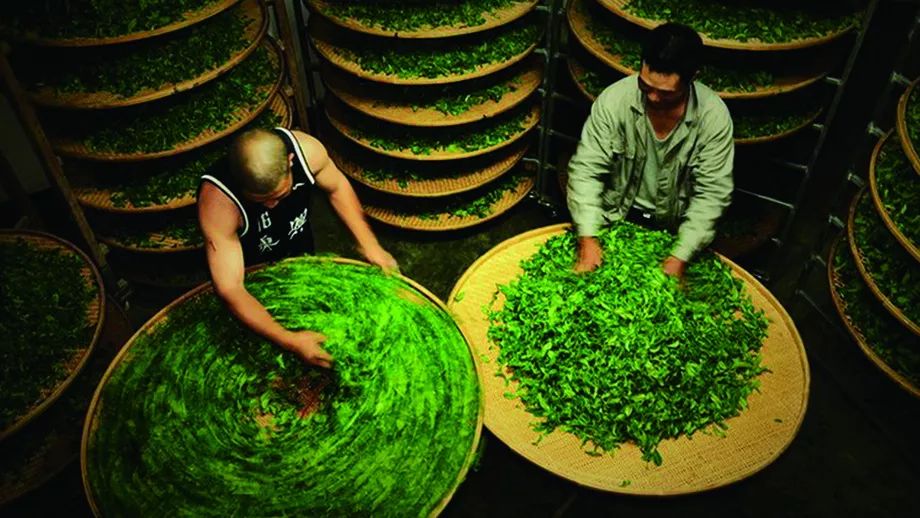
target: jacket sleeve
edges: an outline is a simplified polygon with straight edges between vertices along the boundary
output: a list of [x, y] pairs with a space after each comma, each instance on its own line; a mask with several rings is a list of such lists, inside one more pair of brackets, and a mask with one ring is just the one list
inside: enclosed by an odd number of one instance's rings
[[578, 236], [596, 236], [603, 223], [603, 210], [601, 199], [604, 188], [604, 176], [611, 173], [616, 156], [614, 151], [617, 137], [615, 115], [615, 97], [612, 90], [608, 88], [594, 101], [590, 114], [583, 127], [577, 149], [568, 166], [567, 203], [575, 225]]
[[690, 172], [693, 183], [690, 202], [683, 221], [678, 230], [678, 237], [671, 255], [687, 262], [700, 250], [713, 241], [716, 222], [730, 202], [734, 185], [732, 176], [734, 153], [733, 126], [728, 110], [723, 106], [718, 115], [707, 121], [701, 121], [705, 126], [700, 128], [700, 141], [694, 157], [690, 157]]

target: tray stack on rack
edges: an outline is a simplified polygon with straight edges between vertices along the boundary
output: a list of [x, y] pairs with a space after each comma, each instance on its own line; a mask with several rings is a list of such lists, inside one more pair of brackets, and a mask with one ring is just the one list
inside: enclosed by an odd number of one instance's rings
[[527, 150], [531, 131], [540, 121], [540, 104], [536, 92], [543, 82], [543, 60], [532, 54], [541, 38], [541, 24], [535, 9], [539, 0], [468, 0], [432, 3], [415, 0], [389, 0], [384, 2], [307, 0], [311, 10], [309, 33], [314, 48], [321, 59], [321, 73], [326, 91], [324, 104], [327, 123], [321, 135], [335, 163], [358, 187], [368, 217], [400, 229], [443, 231], [470, 227], [499, 216], [521, 201], [533, 185], [533, 177], [519, 165]]
[[99, 349], [106, 312], [104, 287], [99, 273], [88, 257], [72, 244], [49, 234], [30, 231], [0, 230], [0, 271], [4, 272], [0, 286], [0, 314], [4, 315], [0, 330], [2, 373], [0, 384], [0, 507], [42, 485], [74, 460], [79, 450], [80, 425], [94, 387], [101, 377], [106, 357]]
[[897, 128], [880, 139], [873, 152], [869, 167], [869, 185], [856, 196], [851, 204], [846, 233], [832, 248], [828, 269], [832, 298], [841, 318], [863, 352], [888, 376], [914, 396], [920, 397], [920, 285], [920, 165], [917, 152], [920, 147], [920, 90], [916, 87], [918, 80], [903, 94], [897, 109]]
[[195, 210], [197, 182], [201, 174], [221, 167], [231, 136], [252, 127], [291, 126], [292, 107], [281, 88], [285, 78], [282, 49], [268, 34], [269, 14], [263, 0], [202, 0], [126, 2], [110, 5], [82, 0], [71, 4], [68, 19], [44, 11], [46, 4], [22, 8], [3, 31], [18, 44], [11, 59], [17, 76], [40, 111], [41, 122], [98, 239], [110, 247], [110, 262], [120, 275], [134, 282], [150, 286], [183, 289], [208, 279]]
[[[715, 90], [728, 106], [733, 119], [737, 157], [755, 157], [753, 162], [764, 163], [760, 158], [777, 150], [776, 144], [787, 142], [817, 121], [826, 103], [819, 81], [845, 56], [846, 34], [855, 27], [857, 16], [839, 6], [805, 11], [791, 3], [763, 2], [746, 2], [741, 6], [710, 0], [571, 0], [567, 10], [569, 51], [568, 69], [576, 90], [588, 101], [593, 101], [606, 86], [627, 75], [637, 73], [641, 64], [641, 43], [648, 31], [666, 21], [683, 23], [696, 29], [702, 36], [706, 55], [698, 80]], [[715, 244], [719, 251], [730, 257], [742, 255], [758, 247], [781, 227], [782, 212], [750, 197], [737, 197], [731, 210], [732, 224], [723, 226]], [[744, 184], [743, 171], [749, 167], [736, 167], [736, 184]]]

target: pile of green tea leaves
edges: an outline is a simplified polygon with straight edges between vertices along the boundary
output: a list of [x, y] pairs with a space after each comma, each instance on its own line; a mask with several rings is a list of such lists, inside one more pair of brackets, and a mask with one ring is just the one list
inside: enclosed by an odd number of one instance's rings
[[787, 5], [766, 7], [762, 0], [737, 0], [730, 2], [715, 0], [630, 0], [625, 6], [626, 11], [641, 18], [681, 23], [691, 27], [709, 38], [734, 40], [744, 42], [755, 40], [765, 43], [784, 43], [812, 37], [820, 37], [843, 30], [858, 23], [859, 13], [845, 12], [837, 2], [818, 3], [809, 9], [803, 9], [800, 4], [787, 2]]
[[204, 242], [196, 217], [173, 221], [140, 231], [124, 226], [113, 230], [112, 237], [124, 246], [149, 249], [165, 249], [181, 247], [202, 246]]
[[428, 516], [459, 481], [473, 450], [481, 399], [478, 380], [468, 347], [453, 320], [403, 281], [370, 267], [338, 264], [311, 258], [296, 258], [247, 275], [247, 287], [286, 329], [319, 331], [329, 337], [324, 346], [336, 360], [332, 371], [309, 367], [298, 358], [242, 328], [212, 293], [202, 294], [170, 310], [167, 320], [134, 340], [130, 353], [101, 389], [101, 401], [86, 455], [89, 482], [102, 514], [118, 516], [149, 514], [168, 516], [353, 516]]
[[908, 129], [909, 140], [912, 142], [915, 153], [920, 153], [920, 88], [915, 87], [906, 105], [905, 121]]
[[657, 447], [660, 441], [705, 430], [721, 433], [727, 419], [746, 409], [748, 396], [760, 386], [757, 377], [765, 372], [759, 352], [769, 324], [762, 311], [756, 309], [730, 267], [711, 254], [703, 254], [688, 267], [684, 287], [661, 271], [661, 262], [670, 252], [676, 238], [665, 232], [651, 231], [623, 222], [601, 232], [598, 237], [605, 251], [603, 264], [591, 274], [574, 274], [576, 236], [571, 232], [551, 238], [532, 257], [522, 262], [523, 273], [511, 283], [498, 287], [505, 304], [497, 310], [495, 299], [488, 311], [490, 339], [501, 348], [498, 360], [510, 380], [517, 382], [516, 391], [505, 394], [509, 398], [519, 398], [530, 413], [541, 419], [534, 425], [537, 432], [547, 434], [559, 428], [592, 445], [594, 455], [614, 450], [622, 443], [630, 440], [640, 447], [644, 461], [663, 462]]
[[854, 243], [859, 251], [865, 269], [872, 278], [880, 291], [914, 323], [920, 323], [920, 271], [915, 260], [902, 247], [890, 233], [876, 212], [873, 202], [868, 193], [864, 193], [859, 201], [856, 209], [854, 225]]
[[[491, 102], [498, 103], [506, 95], [516, 91], [520, 86], [520, 79], [516, 78], [509, 81], [491, 85], [473, 90], [462, 90], [453, 86], [439, 87], [438, 95], [419, 97], [413, 94], [409, 97], [413, 111], [428, 110], [435, 110], [445, 115], [452, 116], [460, 115], [475, 107]], [[402, 105], [402, 103], [382, 101], [378, 105], [389, 106]]]
[[435, 78], [469, 73], [486, 66], [506, 61], [521, 54], [540, 39], [540, 28], [532, 18], [525, 19], [498, 29], [487, 40], [480, 36], [452, 38], [449, 43], [440, 42], [436, 45], [421, 45], [417, 42], [400, 41], [383, 44], [376, 39], [343, 41], [336, 49], [343, 57], [358, 64], [362, 69], [370, 73], [388, 75], [406, 79], [417, 78]]
[[[195, 195], [201, 175], [212, 174], [226, 166], [224, 159], [230, 142], [223, 140], [204, 148], [196, 150], [175, 160], [159, 162], [150, 170], [126, 171], [108, 171], [103, 174], [96, 175], [95, 186], [113, 191], [110, 198], [113, 205], [120, 208], [129, 207], [141, 208], [167, 204], [173, 200]], [[281, 122], [279, 115], [267, 109], [252, 122], [246, 125], [242, 131], [255, 128], [271, 129]]]
[[412, 208], [400, 207], [395, 208], [396, 213], [403, 216], [419, 218], [423, 220], [437, 220], [445, 216], [449, 218], [460, 218], [473, 217], [481, 219], [493, 214], [495, 205], [504, 198], [505, 194], [519, 188], [522, 181], [527, 175], [522, 170], [512, 173], [506, 174], [498, 180], [474, 191], [453, 196], [446, 200], [440, 199], [419, 203]]
[[916, 386], [920, 386], [920, 338], [908, 330], [883, 308], [861, 278], [845, 241], [838, 244], [833, 261], [836, 277], [836, 285], [830, 288], [836, 290], [845, 305], [845, 312], [851, 323], [863, 336], [865, 342], [886, 364], [906, 378]]
[[235, 8], [193, 27], [164, 37], [132, 44], [118, 45], [100, 49], [90, 54], [81, 51], [78, 56], [58, 51], [59, 57], [43, 56], [31, 63], [22, 63], [26, 75], [33, 88], [48, 87], [62, 93], [106, 92], [123, 97], [130, 97], [144, 90], [157, 90], [166, 85], [179, 83], [220, 67], [250, 43], [245, 37], [247, 28], [253, 21]]
[[96, 117], [84, 118], [80, 128], [75, 128], [76, 137], [90, 149], [99, 152], [126, 153], [151, 153], [169, 150], [180, 144], [193, 140], [206, 132], [220, 131], [238, 120], [240, 112], [252, 109], [265, 101], [273, 84], [277, 81], [279, 72], [274, 62], [269, 58], [268, 51], [263, 47], [226, 75], [199, 88], [155, 102], [133, 107], [119, 109]]
[[[714, 65], [704, 65], [700, 69], [696, 79], [718, 92], [734, 93], [755, 91], [760, 88], [768, 87], [774, 84], [775, 78], [773, 74], [764, 70], [753, 70], [745, 68], [730, 68]], [[619, 56], [619, 62], [634, 72], [639, 72], [642, 63], [641, 54], [641, 46], [639, 42], [628, 38], [602, 23], [602, 21], [586, 12], [585, 16], [588, 17], [588, 29], [610, 54]]]
[[0, 430], [6, 429], [36, 406], [68, 376], [77, 361], [89, 345], [95, 329], [87, 319], [87, 307], [98, 295], [97, 286], [88, 284], [82, 273], [87, 266], [80, 256], [60, 251], [40, 249], [22, 239], [0, 244], [0, 315], [4, 315], [0, 322]]
[[398, 0], [378, 0], [370, 3], [365, 0], [337, 0], [328, 3], [321, 12], [328, 16], [336, 18], [350, 18], [366, 25], [393, 32], [408, 32], [445, 27], [461, 28], [478, 26], [486, 23], [485, 14], [492, 14], [518, 3], [528, 2], [528, 0], [430, 0], [426, 1]]
[[0, 9], [3, 31], [20, 36], [36, 35], [47, 38], [93, 38], [112, 37], [161, 28], [184, 19], [187, 13], [202, 10], [222, 0], [41, 0], [43, 1], [7, 2]]
[[435, 131], [429, 128], [383, 126], [358, 118], [349, 121], [350, 126], [346, 130], [354, 137], [365, 141], [374, 148], [390, 151], [407, 151], [417, 155], [429, 155], [435, 152], [461, 153], [472, 152], [492, 147], [507, 142], [524, 131], [531, 114], [529, 105], [525, 110], [518, 110], [510, 114], [488, 119], [474, 127], [464, 125], [459, 127], [439, 128]]
[[781, 134], [799, 127], [805, 124], [815, 116], [815, 111], [802, 111], [800, 106], [789, 106], [788, 109], [768, 111], [757, 113], [744, 113], [732, 116], [735, 139], [747, 139], [772, 136]]
[[883, 146], [877, 159], [875, 171], [879, 197], [888, 215], [900, 231], [915, 247], [920, 248], [920, 189], [920, 179], [904, 153], [897, 135], [892, 134]]

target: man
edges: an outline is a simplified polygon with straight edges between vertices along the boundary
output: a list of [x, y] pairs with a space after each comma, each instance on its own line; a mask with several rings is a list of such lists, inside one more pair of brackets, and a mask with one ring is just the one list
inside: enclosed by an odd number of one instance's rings
[[243, 133], [232, 144], [228, 158], [228, 174], [224, 176], [202, 175], [198, 196], [198, 218], [205, 242], [208, 265], [216, 291], [234, 315], [253, 331], [282, 347], [297, 354], [305, 361], [323, 367], [331, 367], [332, 358], [321, 346], [325, 336], [312, 331], [294, 332], [284, 329], [244, 287], [244, 264], [255, 264], [313, 252], [313, 237], [309, 222], [310, 194], [316, 186], [327, 194], [333, 208], [352, 233], [361, 252], [369, 262], [387, 270], [397, 269], [397, 262], [380, 245], [364, 218], [362, 207], [348, 181], [332, 161], [322, 143], [305, 133], [276, 128], [272, 131], [258, 129]]
[[602, 250], [596, 236], [601, 227], [624, 218], [677, 232], [677, 240], [668, 257], [663, 258], [662, 267], [665, 274], [681, 277], [689, 260], [712, 241], [716, 222], [729, 203], [733, 188], [732, 171], [734, 148], [732, 121], [727, 108], [714, 91], [693, 79], [699, 68], [702, 40], [692, 28], [668, 22], [651, 31], [643, 47], [641, 73], [620, 80], [606, 88], [594, 102], [590, 115], [583, 128], [578, 148], [569, 165], [568, 204], [579, 238], [575, 270], [581, 272], [594, 270], [602, 263]]

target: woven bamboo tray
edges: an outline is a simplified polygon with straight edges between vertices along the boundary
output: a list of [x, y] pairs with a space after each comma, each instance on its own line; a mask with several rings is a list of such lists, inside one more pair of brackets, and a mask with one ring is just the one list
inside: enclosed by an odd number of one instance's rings
[[53, 139], [52, 144], [54, 148], [60, 155], [89, 160], [113, 162], [131, 162], [148, 160], [173, 156], [199, 148], [217, 140], [238, 130], [256, 118], [264, 109], [268, 107], [283, 81], [284, 73], [284, 67], [280, 47], [270, 38], [264, 38], [266, 44], [270, 50], [270, 57], [276, 66], [277, 76], [272, 85], [263, 87], [268, 94], [264, 101], [250, 109], [238, 111], [233, 122], [220, 130], [207, 129], [196, 137], [167, 150], [147, 153], [122, 153], [92, 150], [80, 141], [66, 138]]
[[810, 115], [806, 120], [794, 127], [777, 134], [754, 137], [742, 138], [734, 138], [735, 145], [754, 145], [774, 142], [782, 140], [794, 135], [811, 126], [817, 119], [820, 115], [822, 111], [818, 110]]
[[13, 38], [33, 45], [52, 47], [88, 47], [124, 43], [146, 39], [176, 31], [203, 21], [224, 11], [239, 2], [241, 0], [219, 0], [199, 10], [187, 12], [183, 19], [153, 30], [140, 31], [124, 35], [98, 38], [48, 38], [35, 35], [30, 35], [21, 37], [13, 35]]
[[127, 338], [122, 333], [131, 328], [127, 318], [116, 304], [106, 303], [105, 308], [105, 321], [98, 345], [87, 365], [64, 396], [59, 400], [39, 419], [29, 424], [28, 433], [20, 433], [10, 440], [0, 444], [0, 472], [8, 475], [0, 478], [0, 507], [44, 485], [80, 457], [80, 437], [83, 426], [83, 418], [94, 390], [109, 362], [115, 354], [113, 345], [121, 346]]
[[[481, 160], [474, 159], [460, 163], [452, 163], [448, 166], [432, 164], [425, 167], [431, 174], [430, 178], [405, 180], [404, 187], [396, 179], [374, 180], [366, 174], [366, 164], [372, 163], [366, 153], [353, 153], [340, 143], [338, 149], [328, 145], [330, 157], [342, 172], [350, 178], [372, 189], [389, 194], [421, 198], [447, 196], [473, 190], [494, 180], [509, 170], [522, 159], [528, 147], [525, 141], [518, 142], [491, 155], [483, 155]], [[443, 168], [450, 168], [455, 175], [448, 177], [443, 176]], [[364, 155], [366, 160], [356, 160], [352, 158], [359, 154]]]
[[432, 85], [453, 83], [490, 75], [510, 67], [526, 58], [536, 47], [536, 42], [524, 51], [506, 60], [482, 66], [470, 72], [449, 75], [432, 78], [404, 78], [391, 74], [383, 74], [366, 71], [357, 63], [345, 57], [341, 43], [346, 35], [336, 34], [335, 28], [330, 23], [318, 19], [311, 21], [308, 28], [310, 37], [317, 52], [326, 60], [333, 65], [357, 77], [383, 83], [399, 85]]
[[342, 73], [330, 69], [323, 77], [328, 90], [348, 106], [369, 116], [389, 122], [411, 126], [430, 127], [450, 126], [470, 123], [498, 115], [512, 109], [522, 103], [541, 85], [543, 77], [543, 64], [540, 59], [533, 57], [523, 63], [526, 67], [513, 77], [496, 84], [515, 84], [517, 89], [507, 93], [497, 102], [488, 100], [458, 115], [445, 114], [433, 108], [413, 108], [413, 94], [407, 93], [402, 100], [386, 100], [374, 95], [375, 88], [365, 82], [358, 82]]
[[567, 67], [573, 82], [579, 91], [588, 101], [593, 102], [596, 100], [596, 96], [590, 93], [583, 81], [583, 77], [588, 73], [588, 69], [579, 61], [575, 57], [570, 57], [567, 61]]
[[[175, 198], [164, 204], [136, 207], [129, 203], [124, 206], [116, 206], [112, 198], [118, 191], [117, 189], [94, 186], [80, 186], [72, 189], [77, 200], [82, 206], [105, 212], [127, 214], [163, 212], [188, 207], [196, 203], [196, 191], [191, 191], [180, 197]], [[275, 95], [270, 104], [270, 109], [281, 118], [281, 126], [289, 127], [292, 120], [292, 109], [287, 99], [281, 95]]]
[[[129, 260], [117, 261], [116, 271], [127, 280], [133, 284], [165, 290], [176, 290], [180, 292], [188, 290], [209, 282], [210, 274], [207, 268], [205, 256], [201, 255], [197, 260], [197, 268], [185, 264], [180, 272], [171, 265], [169, 270], [151, 264], [131, 262]], [[174, 257], [161, 254], [157, 257]], [[136, 253], [131, 256], [138, 257]]]
[[191, 244], [185, 240], [176, 237], [168, 233], [161, 231], [154, 230], [150, 231], [142, 231], [137, 233], [137, 237], [142, 237], [158, 246], [140, 245], [125, 239], [123, 236], [113, 234], [108, 235], [101, 232], [97, 233], [99, 240], [114, 248], [130, 252], [156, 254], [187, 252], [190, 251], [203, 249], [205, 243]]
[[124, 107], [145, 103], [198, 87], [224, 74], [248, 57], [258, 46], [267, 31], [268, 19], [264, 5], [258, 0], [245, 0], [239, 8], [244, 17], [251, 21], [244, 36], [250, 43], [227, 61], [210, 70], [203, 73], [197, 77], [173, 84], [166, 84], [157, 89], [149, 89], [143, 90], [129, 97], [125, 97], [108, 92], [60, 92], [49, 87], [45, 87], [29, 92], [30, 99], [37, 104], [51, 107], [81, 109], [98, 109]]
[[[704, 45], [717, 48], [750, 51], [773, 51], [802, 49], [826, 44], [842, 36], [856, 27], [851, 26], [844, 29], [821, 36], [796, 39], [792, 41], [779, 43], [764, 43], [758, 40], [741, 41], [730, 39], [714, 39], [700, 32]], [[623, 19], [647, 29], [652, 29], [663, 23], [663, 20], [652, 20], [639, 17], [630, 13], [625, 7], [632, 0], [597, 0], [599, 4]]]
[[[511, 209], [523, 199], [534, 185], [534, 179], [531, 175], [522, 178], [515, 189], [505, 192], [502, 198], [492, 205], [490, 214], [482, 218], [475, 216], [454, 217], [448, 214], [441, 214], [435, 219], [424, 219], [417, 216], [402, 214], [390, 207], [384, 207], [368, 202], [364, 204], [365, 214], [375, 220], [401, 229], [425, 231], [448, 231], [468, 228], [491, 220], [500, 216]], [[396, 202], [393, 206], [405, 206], [405, 202]]]
[[[831, 246], [830, 255], [827, 264], [827, 270], [829, 289], [834, 306], [848, 331], [864, 354], [887, 376], [913, 396], [920, 398], [920, 388], [912, 384], [909, 380], [892, 368], [880, 357], [874, 351], [859, 328], [853, 323], [847, 312], [846, 304], [840, 296], [838, 290], [843, 283], [834, 267], [833, 262], [837, 248], [840, 244], [841, 238], [838, 237]], [[850, 280], [850, 282], [864, 282], [859, 278]]]
[[869, 179], [870, 191], [874, 204], [879, 215], [887, 228], [903, 248], [916, 260], [920, 263], [920, 248], [907, 237], [893, 220], [885, 207], [878, 190], [876, 170], [879, 155], [885, 144], [892, 134], [892, 130], [879, 140], [874, 149], [871, 157], [869, 171]]
[[504, 141], [489, 147], [471, 151], [463, 151], [455, 152], [435, 150], [426, 155], [417, 155], [410, 151], [396, 150], [385, 150], [374, 147], [368, 139], [354, 136], [352, 127], [347, 121], [347, 116], [340, 104], [331, 99], [327, 99], [325, 111], [330, 123], [343, 135], [348, 139], [366, 149], [385, 156], [420, 161], [434, 161], [463, 159], [475, 157], [495, 151], [510, 145], [524, 137], [540, 121], [540, 108], [539, 104], [534, 103], [522, 130]]
[[897, 109], [897, 129], [900, 140], [905, 153], [912, 164], [916, 173], [920, 176], [920, 157], [910, 137], [907, 125], [906, 116], [906, 108], [912, 93], [920, 80], [920, 78], [914, 80], [900, 98]]
[[847, 224], [847, 239], [858, 270], [864, 281], [871, 291], [891, 315], [895, 318], [913, 333], [920, 335], [920, 325], [910, 320], [898, 306], [884, 293], [880, 289], [874, 278], [868, 271], [863, 261], [862, 254], [859, 250], [856, 244], [854, 235], [855, 221], [855, 215], [859, 202], [866, 193], [865, 186], [853, 199], [850, 206]]
[[[658, 448], [665, 460], [659, 467], [641, 460], [640, 450], [632, 443], [623, 444], [613, 455], [589, 456], [576, 436], [558, 430], [544, 437], [538, 445], [533, 444], [538, 435], [530, 426], [537, 419], [524, 410], [519, 402], [505, 398], [504, 393], [511, 390], [500, 377], [488, 375], [496, 371], [498, 350], [485, 336], [490, 325], [481, 308], [489, 304], [499, 285], [510, 282], [520, 274], [519, 262], [533, 255], [546, 240], [567, 230], [567, 223], [529, 231], [499, 244], [472, 264], [456, 284], [448, 300], [450, 309], [475, 348], [475, 360], [484, 362], [485, 424], [493, 434], [518, 453], [548, 471], [584, 486], [605, 491], [643, 495], [680, 495], [714, 489], [749, 477], [772, 463], [792, 442], [804, 418], [809, 392], [809, 367], [802, 342], [791, 319], [773, 295], [748, 273], [727, 259], [723, 259], [743, 282], [756, 307], [764, 310], [770, 321], [769, 334], [762, 347], [763, 364], [771, 371], [760, 376], [761, 388], [748, 398], [749, 407], [737, 417], [727, 420], [729, 427], [726, 438], [703, 434], [662, 441]], [[456, 300], [458, 293], [464, 293], [461, 302]]]
[[329, 4], [335, 3], [328, 0], [306, 0], [307, 5], [315, 12], [320, 14], [333, 23], [339, 26], [352, 31], [379, 36], [410, 39], [415, 38], [442, 38], [475, 33], [495, 28], [514, 21], [533, 11], [540, 0], [525, 0], [492, 13], [487, 12], [483, 13], [484, 24], [473, 26], [446, 26], [401, 32], [382, 29], [374, 25], [369, 25], [353, 18], [342, 18], [333, 16], [328, 13]]
[[88, 256], [73, 244], [58, 237], [42, 232], [19, 230], [0, 229], [0, 243], [14, 243], [20, 239], [39, 249], [65, 253], [79, 257], [84, 265], [81, 272], [88, 286], [96, 287], [96, 298], [86, 307], [86, 320], [94, 330], [90, 341], [67, 362], [68, 375], [47, 393], [43, 400], [4, 429], [0, 430], [0, 441], [10, 436], [40, 415], [67, 390], [87, 363], [99, 338], [103, 326], [105, 310], [105, 289], [99, 272]]
[[[84, 422], [80, 453], [82, 478], [85, 494], [95, 516], [101, 516], [89, 479], [87, 468], [87, 454], [90, 438], [96, 428], [95, 420], [102, 404], [101, 399], [102, 390], [120, 364], [129, 358], [130, 351], [137, 337], [147, 333], [167, 320], [171, 311], [186, 302], [201, 296], [213, 295], [213, 285], [209, 281], [186, 293], [165, 307], [147, 321], [123, 346], [109, 366], [97, 387], [92, 399]], [[484, 402], [481, 398], [474, 436], [470, 450], [452, 488], [432, 511], [431, 516], [438, 516], [450, 501], [475, 460], [482, 433], [483, 417], [485, 410]], [[420, 284], [413, 280], [398, 274], [394, 274], [421, 294], [426, 301], [448, 314], [450, 309], [440, 299]], [[345, 258], [325, 258], [323, 260], [340, 264], [371, 266], [363, 262]], [[472, 356], [475, 352], [469, 338], [461, 326], [457, 326], [465, 340]], [[480, 365], [474, 360], [475, 369], [481, 388], [483, 376]], [[246, 269], [250, 273], [262, 269], [265, 265], [258, 265]], [[297, 261], [296, 257], [284, 261]]]
[[[587, 28], [587, 20], [576, 5], [586, 0], [573, 0], [569, 5], [567, 19], [571, 32], [582, 46], [591, 54], [617, 71], [625, 75], [632, 75], [638, 72], [623, 64], [619, 55], [610, 54], [606, 49]], [[827, 74], [826, 70], [813, 70], [807, 72], [803, 71], [776, 78], [775, 84], [767, 87], [761, 87], [751, 92], [717, 92], [722, 99], [753, 99], [773, 96], [798, 90], [817, 82]]]

